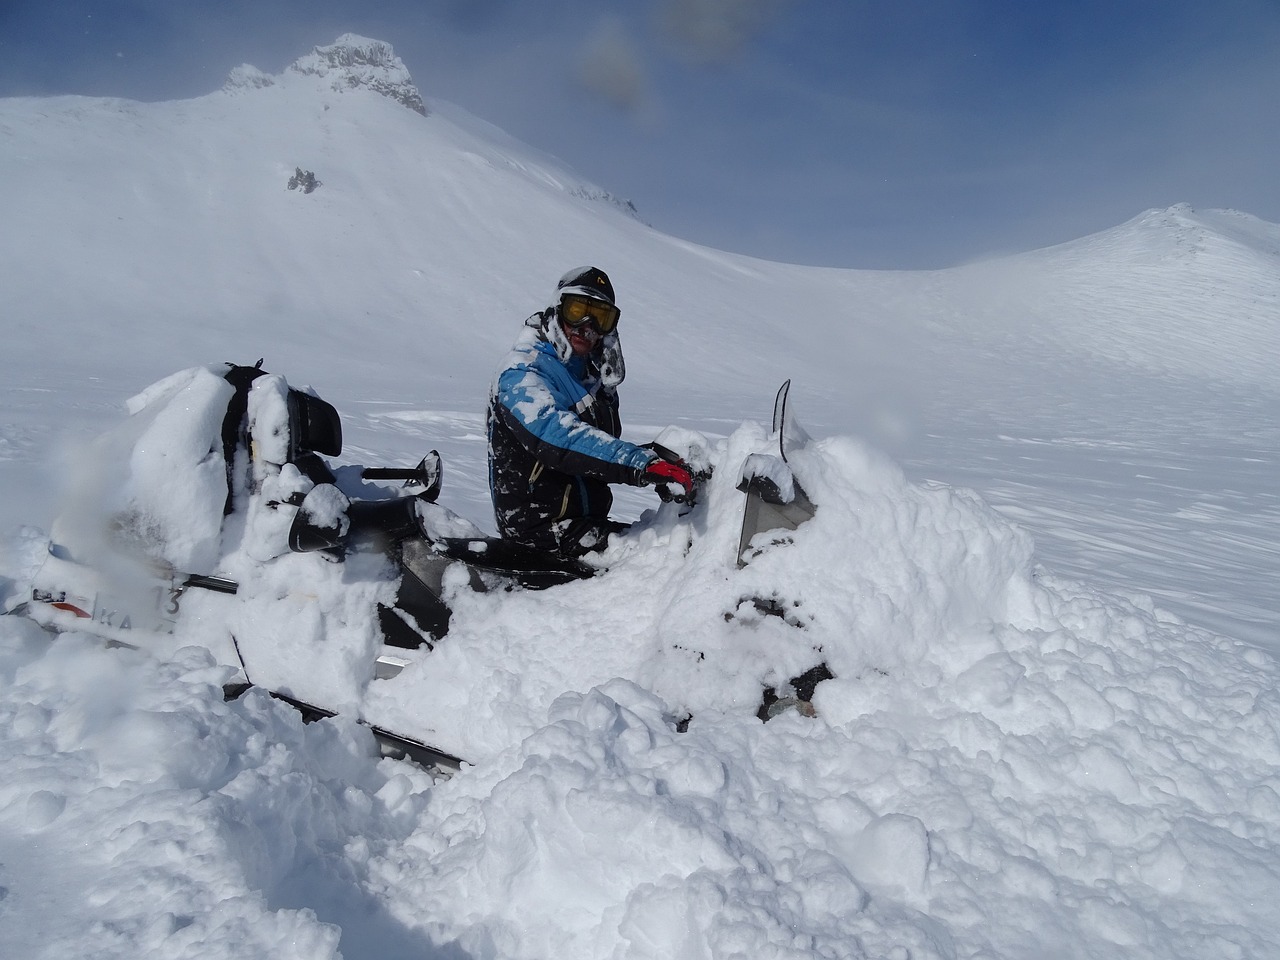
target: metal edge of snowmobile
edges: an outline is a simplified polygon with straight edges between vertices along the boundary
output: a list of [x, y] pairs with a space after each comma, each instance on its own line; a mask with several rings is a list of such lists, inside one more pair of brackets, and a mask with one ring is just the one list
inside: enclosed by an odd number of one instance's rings
[[[369, 730], [375, 737], [382, 757], [398, 760], [408, 760], [429, 771], [433, 771], [447, 777], [459, 772], [467, 761], [417, 739], [400, 734], [358, 717], [357, 722]], [[269, 696], [289, 705], [299, 713], [305, 723], [337, 717], [338, 713], [281, 692], [267, 690]], [[243, 681], [223, 686], [224, 701], [230, 702], [238, 699], [256, 686], [250, 682]]]
[[[816, 506], [808, 496], [791, 469], [788, 452], [794, 453], [811, 439], [795, 419], [789, 404], [790, 378], [780, 386], [775, 398], [772, 421], [772, 431], [777, 437], [780, 464], [768, 455], [753, 455], [743, 464], [743, 473], [738, 487], [746, 496], [737, 556], [738, 568], [745, 566], [751, 558], [751, 541], [760, 533], [772, 530], [794, 530], [816, 514]], [[773, 467], [777, 476], [770, 476], [769, 466]], [[779, 476], [789, 482], [783, 484], [778, 483]]]

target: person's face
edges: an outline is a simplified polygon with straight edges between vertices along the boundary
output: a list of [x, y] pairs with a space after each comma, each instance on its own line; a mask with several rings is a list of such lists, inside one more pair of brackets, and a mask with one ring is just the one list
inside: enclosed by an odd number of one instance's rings
[[602, 336], [592, 323], [584, 323], [574, 327], [561, 320], [561, 327], [575, 355], [581, 357], [590, 354], [595, 348]]

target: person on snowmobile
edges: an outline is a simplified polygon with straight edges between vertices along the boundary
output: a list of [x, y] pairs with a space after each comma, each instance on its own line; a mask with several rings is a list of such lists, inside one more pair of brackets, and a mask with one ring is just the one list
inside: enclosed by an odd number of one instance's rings
[[694, 478], [683, 460], [661, 456], [654, 449], [622, 440], [617, 389], [624, 377], [624, 363], [617, 328], [620, 315], [611, 282], [603, 270], [591, 266], [572, 269], [558, 281], [554, 304], [526, 319], [526, 326], [492, 385], [487, 421], [490, 492], [501, 537], [571, 558], [603, 549], [609, 535], [627, 527], [607, 517], [613, 498], [608, 484], [657, 485], [665, 497], [689, 498], [694, 492]]

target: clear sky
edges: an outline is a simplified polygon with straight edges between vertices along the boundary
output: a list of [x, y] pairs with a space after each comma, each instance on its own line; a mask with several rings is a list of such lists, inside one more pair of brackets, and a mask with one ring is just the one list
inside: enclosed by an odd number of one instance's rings
[[1280, 0], [599, 0], [218, 0], [0, 0], [0, 96], [76, 93], [158, 101], [212, 93], [241, 62], [276, 74], [299, 56], [347, 31], [391, 42], [427, 100], [446, 99], [563, 159], [586, 178], [636, 205], [642, 218], [663, 231], [713, 246], [777, 260], [851, 267], [933, 267], [1060, 242], [1117, 224], [1149, 208], [1187, 202], [1198, 208], [1227, 207], [1280, 222]]

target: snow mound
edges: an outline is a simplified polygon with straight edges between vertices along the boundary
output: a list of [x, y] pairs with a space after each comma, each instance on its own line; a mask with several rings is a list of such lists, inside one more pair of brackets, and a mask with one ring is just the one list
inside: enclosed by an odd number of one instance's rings
[[[337, 958], [340, 928], [316, 918], [319, 892], [349, 903], [352, 914], [376, 923], [377, 909], [370, 897], [347, 885], [349, 870], [321, 850], [341, 851], [349, 838], [369, 828], [361, 808], [347, 806], [355, 793], [371, 799], [388, 780], [373, 768], [368, 744], [352, 726], [303, 727], [294, 712], [258, 693], [232, 705], [223, 703], [220, 686], [230, 674], [193, 646], [162, 662], [130, 650], [109, 650], [93, 637], [66, 635], [53, 642], [32, 623], [6, 616], [0, 629], [0, 731], [0, 764], [6, 772], [0, 792], [0, 840], [6, 855], [0, 869], [0, 950], [7, 956], [115, 956]], [[14, 923], [15, 908], [32, 922]]]
[[1212, 379], [1225, 384], [1269, 385], [1274, 379], [1274, 361], [1280, 350], [1280, 226], [1234, 211], [1198, 212], [1184, 204], [1161, 210], [1151, 210], [1110, 230], [1061, 245], [955, 270], [947, 275], [957, 303], [972, 322], [973, 332], [996, 339], [1026, 339], [1058, 354], [1081, 355], [1106, 365], [1163, 377]]
[[1210, 251], [1216, 246], [1233, 246], [1265, 257], [1280, 258], [1280, 226], [1236, 210], [1197, 210], [1185, 203], [1165, 209], [1151, 209], [1109, 232], [1118, 238], [1127, 236], [1132, 243], [1143, 237], [1153, 248], [1164, 247], [1168, 252], [1190, 257]]
[[[219, 686], [232, 672], [206, 649], [191, 645], [156, 659], [65, 635], [51, 645], [25, 620], [0, 622], [0, 728], [6, 777], [0, 813], [12, 858], [65, 835], [78, 838], [73, 866], [93, 895], [73, 923], [108, 922], [120, 942], [170, 954], [198, 940], [219, 957], [247, 924], [258, 950], [334, 956], [336, 931], [420, 952], [449, 945], [475, 957], [717, 956], [737, 950], [777, 960], [806, 956], [1141, 956], [1261, 955], [1280, 933], [1272, 899], [1280, 863], [1280, 671], [1270, 656], [1183, 625], [1141, 599], [1109, 595], [1037, 569], [1031, 540], [968, 490], [909, 482], [894, 463], [849, 437], [813, 442], [790, 458], [818, 513], [794, 532], [758, 535], [744, 568], [736, 563], [741, 504], [734, 467], [771, 443], [760, 425], [746, 424], [707, 450], [717, 469], [705, 499], [689, 514], [665, 504], [609, 548], [607, 574], [544, 591], [474, 595], [456, 583], [451, 635], [391, 681], [369, 677], [372, 570], [299, 556], [260, 566], [260, 584], [185, 614], [175, 639], [200, 644], [220, 629], [232, 631], [251, 670], [272, 650], [295, 690], [336, 696], [377, 723], [442, 741], [475, 762], [445, 783], [403, 764], [376, 760], [370, 735], [347, 718], [304, 726], [282, 706], [259, 694], [224, 704]], [[815, 689], [816, 719], [791, 712], [761, 724], [759, 692], [821, 662], [835, 675]], [[107, 890], [109, 875], [140, 877], [134, 898]], [[142, 887], [165, 892], [162, 917], [146, 903]]]
[[[1030, 540], [968, 491], [910, 483], [893, 464], [851, 439], [823, 440], [795, 458], [796, 473], [819, 505], [816, 517], [737, 568], [731, 465], [763, 439], [747, 426], [726, 441], [706, 504], [687, 519], [652, 518], [615, 550], [609, 575], [542, 596], [515, 595], [462, 606], [457, 632], [409, 675], [376, 695], [407, 717], [430, 703], [456, 713], [456, 725], [431, 719], [487, 759], [436, 790], [407, 842], [371, 861], [373, 874], [429, 916], [452, 916], [451, 934], [478, 951], [481, 935], [502, 956], [713, 956], [743, 948], [753, 956], [1105, 956], [1121, 947], [1142, 956], [1251, 955], [1278, 930], [1263, 892], [1279, 883], [1276, 776], [1280, 771], [1280, 712], [1275, 661], [1259, 652], [1187, 627], [1140, 599], [1108, 595], [1037, 569]], [[762, 725], [754, 716], [762, 683], [776, 683], [823, 659], [836, 675], [815, 691], [816, 720], [790, 712]], [[1212, 917], [1235, 917], [1229, 933]]]

